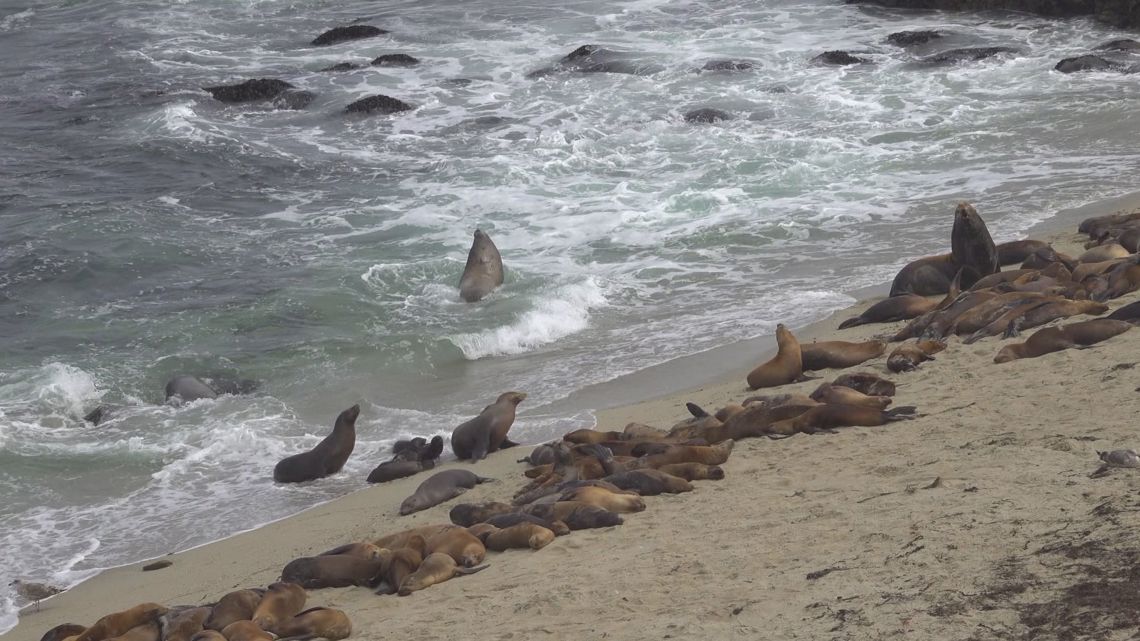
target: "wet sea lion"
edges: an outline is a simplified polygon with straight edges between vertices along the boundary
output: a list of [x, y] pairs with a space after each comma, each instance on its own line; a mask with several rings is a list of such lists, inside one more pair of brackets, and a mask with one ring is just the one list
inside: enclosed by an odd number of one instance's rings
[[939, 302], [922, 296], [908, 293], [890, 297], [876, 303], [864, 311], [858, 316], [847, 319], [839, 325], [837, 329], [843, 329], [871, 323], [882, 323], [913, 319], [936, 308]]
[[959, 269], [959, 265], [955, 262], [952, 254], [944, 254], [917, 259], [907, 264], [898, 272], [893, 280], [889, 296], [894, 297], [909, 294], [924, 296], [943, 294], [947, 292]]
[[509, 504], [498, 502], [487, 502], [480, 504], [474, 504], [462, 503], [455, 506], [450, 510], [449, 515], [451, 522], [459, 526], [468, 527], [477, 523], [484, 522], [496, 515], [512, 512], [515, 508]]
[[158, 618], [170, 610], [167, 607], [156, 603], [142, 603], [126, 610], [110, 614], [101, 618], [93, 625], [85, 630], [77, 637], [76, 641], [100, 641], [123, 635], [135, 627], [157, 622]]
[[693, 487], [686, 479], [664, 472], [658, 469], [639, 469], [612, 475], [605, 477], [605, 480], [622, 489], [637, 491], [640, 496], [653, 496], [665, 493], [673, 494], [692, 491]]
[[480, 484], [494, 480], [482, 477], [466, 470], [451, 469], [436, 473], [420, 484], [412, 495], [408, 497], [400, 504], [400, 515], [406, 515], [432, 507], [451, 499]]
[[435, 465], [434, 461], [429, 459], [424, 461], [416, 460], [394, 460], [383, 462], [371, 471], [366, 479], [368, 483], [380, 483], [412, 476], [422, 471], [433, 469]]
[[[298, 584], [286, 582], [277, 582], [270, 585], [253, 614], [251, 621], [264, 630], [271, 629], [282, 622], [294, 616], [303, 609], [307, 598], [305, 590]], [[229, 635], [223, 629], [223, 634]]]
[[284, 567], [280, 575], [282, 581], [296, 584], [306, 589], [313, 589], [354, 586], [374, 586], [379, 580], [379, 576], [385, 568], [386, 560], [380, 553], [372, 557], [364, 557], [340, 554], [298, 558], [291, 561]]
[[559, 501], [554, 503], [532, 504], [522, 510], [544, 519], [562, 521], [572, 530], [590, 529], [615, 526], [623, 524], [623, 519], [620, 515], [599, 507], [571, 501]]
[[803, 376], [803, 365], [800, 345], [793, 334], [782, 323], [777, 325], [776, 334], [778, 349], [776, 356], [753, 370], [747, 376], [747, 382], [750, 389], [774, 387], [794, 382]]
[[426, 550], [427, 554], [440, 553], [448, 554], [460, 565], [464, 567], [473, 567], [482, 562], [485, 556], [486, 550], [482, 542], [464, 528], [452, 528], [439, 533], [426, 539]]
[[533, 523], [524, 522], [502, 529], [487, 533], [483, 538], [486, 548], [491, 551], [500, 552], [510, 549], [528, 549], [539, 550], [555, 540], [555, 534], [551, 530]]
[[361, 410], [357, 404], [340, 413], [336, 419], [332, 433], [319, 443], [312, 450], [288, 457], [280, 461], [274, 468], [274, 481], [284, 483], [304, 482], [324, 477], [340, 471], [354, 449], [356, 435], [355, 424]]
[[442, 436], [437, 435], [428, 440], [422, 437], [399, 441], [392, 446], [393, 460], [422, 461], [435, 460], [439, 458], [443, 452], [444, 442]]
[[956, 264], [963, 269], [962, 286], [968, 287], [982, 277], [998, 272], [1000, 268], [997, 249], [984, 222], [973, 206], [965, 202], [959, 202], [955, 210], [954, 223], [951, 234], [952, 255]]
[[203, 630], [205, 621], [211, 615], [212, 607], [192, 607], [177, 612], [171, 611], [161, 617], [159, 621], [163, 641], [189, 641], [194, 635]]
[[452, 557], [441, 553], [435, 553], [427, 556], [417, 570], [406, 578], [399, 587], [398, 594], [402, 596], [406, 596], [414, 592], [451, 579], [457, 576], [472, 574], [488, 567], [484, 566], [472, 568], [466, 568], [458, 566]]
[[1130, 329], [1134, 326], [1127, 322], [1108, 319], [1097, 319], [1075, 323], [1061, 327], [1046, 327], [1031, 335], [1025, 342], [1009, 344], [1002, 347], [994, 358], [994, 363], [1003, 363], [1023, 358], [1033, 358], [1054, 352], [1072, 348], [1086, 347], [1113, 337]]
[[922, 362], [935, 360], [933, 355], [945, 349], [945, 343], [931, 340], [922, 340], [915, 343], [908, 343], [895, 348], [889, 356], [887, 362], [888, 369], [896, 373], [915, 370]]
[[474, 233], [474, 238], [459, 285], [460, 295], [465, 302], [475, 302], [480, 300], [504, 282], [504, 272], [501, 256], [497, 248], [488, 235], [477, 228]]
[[487, 454], [515, 444], [507, 440], [507, 434], [514, 421], [518, 404], [527, 398], [526, 393], [512, 391], [501, 394], [495, 402], [485, 407], [479, 415], [455, 428], [452, 435], [451, 444], [453, 451], [459, 459], [477, 461], [485, 458]]
[[165, 398], [167, 402], [171, 402], [172, 398], [177, 397], [177, 401], [187, 403], [201, 399], [213, 399], [217, 397], [217, 392], [203, 381], [195, 376], [185, 375], [179, 375], [171, 379], [165, 386]]
[[725, 474], [723, 468], [715, 465], [709, 465], [691, 462], [689, 463], [682, 463], [662, 465], [656, 470], [667, 475], [677, 477], [689, 482], [696, 480], [720, 480], [724, 478]]
[[575, 501], [599, 507], [615, 513], [634, 513], [644, 511], [646, 506], [644, 501], [640, 496], [632, 494], [617, 494], [602, 488], [594, 486], [587, 486], [570, 489], [564, 492], [558, 499], [564, 501]]
[[[824, 383], [811, 394], [811, 398], [819, 403], [842, 404], [870, 407], [878, 409], [884, 409], [891, 404], [892, 398], [888, 396], [870, 396], [848, 387]], [[891, 362], [888, 357], [888, 368]]]
[[322, 638], [331, 641], [338, 641], [351, 635], [352, 631], [351, 623], [346, 613], [340, 610], [323, 607], [316, 607], [302, 612], [275, 627], [272, 632], [280, 638]]
[[62, 641], [71, 637], [76, 637], [82, 634], [86, 629], [86, 627], [78, 624], [68, 623], [55, 626], [48, 631], [41, 637], [40, 641]]
[[213, 607], [211, 613], [203, 625], [207, 628], [219, 632], [235, 621], [252, 619], [253, 615], [261, 601], [265, 591], [261, 589], [241, 589], [229, 593], [222, 597]]
[[273, 641], [277, 638], [272, 634], [264, 630], [252, 621], [244, 620], [235, 622], [226, 627], [221, 633], [228, 641]]
[[771, 434], [786, 435], [801, 433], [811, 434], [820, 431], [830, 431], [840, 427], [863, 426], [879, 426], [891, 422], [915, 418], [915, 406], [906, 406], [883, 411], [872, 408], [829, 404], [812, 408], [797, 417], [773, 423], [770, 427]]
[[1027, 240], [1012, 241], [1003, 243], [996, 245], [996, 250], [998, 254], [998, 258], [999, 266], [1007, 266], [1021, 263], [1038, 250], [1049, 245], [1042, 241], [1025, 239]]
[[872, 340], [859, 343], [843, 341], [824, 341], [808, 343], [800, 343], [802, 359], [802, 366], [804, 370], [816, 370], [833, 368], [840, 369], [857, 365], [882, 355], [885, 351], [886, 345], [883, 341]]

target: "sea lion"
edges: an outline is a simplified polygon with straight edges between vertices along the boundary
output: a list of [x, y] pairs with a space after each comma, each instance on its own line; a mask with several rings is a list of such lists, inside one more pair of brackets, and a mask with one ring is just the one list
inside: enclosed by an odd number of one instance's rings
[[1024, 260], [1021, 265], [1021, 269], [1043, 269], [1051, 265], [1059, 263], [1071, 270], [1076, 266], [1076, 261], [1070, 256], [1057, 252], [1050, 246], [1039, 248]]
[[501, 528], [487, 523], [478, 523], [465, 529], [466, 531], [480, 539], [482, 541], [485, 535], [491, 532], [497, 531]]
[[422, 563], [426, 543], [422, 536], [416, 536], [410, 541], [411, 547], [405, 547], [394, 550], [383, 580], [376, 591], [381, 594], [395, 594], [405, 579], [416, 571]]
[[859, 343], [840, 341], [825, 341], [800, 344], [802, 359], [802, 366], [804, 370], [816, 370], [833, 368], [840, 369], [854, 366], [882, 355], [885, 351], [886, 345], [883, 341], [872, 340]]
[[317, 556], [331, 556], [336, 555], [351, 556], [366, 559], [373, 559], [380, 558], [383, 554], [381, 548], [369, 542], [354, 542], [346, 544], [337, 547], [321, 553]]
[[984, 222], [973, 206], [966, 202], [959, 202], [955, 210], [954, 223], [951, 234], [952, 255], [956, 264], [963, 269], [962, 286], [967, 287], [980, 278], [998, 272], [1000, 268], [997, 249]]
[[82, 634], [86, 629], [86, 627], [78, 624], [68, 623], [55, 626], [48, 631], [41, 637], [40, 641], [62, 641], [71, 637], [76, 637]]
[[555, 453], [552, 445], [548, 444], [544, 444], [535, 447], [527, 456], [516, 462], [525, 462], [533, 466], [536, 466], [553, 463], [555, 459]]
[[717, 466], [691, 462], [663, 465], [656, 470], [668, 475], [677, 477], [689, 482], [696, 480], [720, 480], [724, 478], [725, 474], [723, 468]]
[[563, 434], [563, 441], [569, 443], [586, 445], [603, 443], [609, 441], [620, 441], [627, 440], [628, 436], [625, 432], [609, 431], [600, 431], [589, 428], [583, 428]]
[[474, 233], [474, 238], [459, 285], [460, 295], [465, 302], [475, 302], [480, 300], [504, 282], [504, 271], [501, 256], [497, 248], [488, 235], [477, 228]]
[[776, 356], [753, 370], [747, 376], [748, 389], [755, 389], [778, 386], [794, 382], [803, 376], [803, 364], [800, 345], [793, 334], [782, 323], [777, 325], [776, 334], [778, 349]]
[[1091, 298], [1095, 301], [1101, 302], [1114, 299], [1140, 289], [1140, 265], [1129, 262], [1125, 262], [1098, 278], [1095, 285], [1091, 283], [1087, 284]]
[[909, 294], [924, 296], [943, 294], [948, 291], [960, 267], [955, 261], [952, 254], [943, 254], [918, 259], [907, 264], [898, 272], [893, 280], [889, 296], [893, 297]]
[[1042, 241], [1025, 239], [1027, 240], [1012, 241], [1003, 243], [996, 245], [999, 266], [1007, 266], [1021, 263], [1040, 248], [1048, 247], [1048, 243]]
[[894, 396], [896, 392], [896, 386], [894, 382], [869, 372], [856, 372], [841, 375], [833, 381], [832, 385], [847, 387], [853, 389], [869, 396]]
[[1136, 301], [1119, 308], [1111, 313], [1107, 318], [1114, 320], [1119, 320], [1131, 322], [1134, 324], [1140, 322], [1140, 301]]
[[552, 503], [533, 504], [523, 508], [524, 512], [549, 520], [563, 521], [572, 531], [577, 530], [616, 526], [623, 524], [623, 519], [620, 515], [598, 507], [577, 502], [567, 501], [560, 501]]
[[1058, 319], [1084, 314], [1097, 316], [1107, 311], [1108, 306], [1099, 302], [1084, 300], [1052, 300], [1018, 308], [994, 322], [992, 329], [989, 325], [962, 342], [972, 343], [983, 335], [994, 335], [1001, 333], [1006, 338], [1018, 336], [1021, 331], [1034, 328]]
[[439, 458], [443, 451], [444, 443], [442, 436], [437, 435], [428, 440], [422, 437], [416, 437], [412, 439], [397, 441], [393, 446], [392, 453], [395, 460], [420, 461], [435, 460]]
[[720, 465], [726, 462], [732, 451], [735, 442], [732, 438], [711, 446], [670, 445], [663, 453], [649, 455], [638, 459], [639, 466], [630, 469], [638, 469], [642, 467], [650, 467], [654, 468], [667, 464], [693, 462], [702, 463], [708, 465]]
[[533, 523], [525, 522], [488, 533], [482, 538], [487, 549], [496, 552], [502, 552], [509, 549], [522, 549], [529, 548], [535, 550], [539, 550], [555, 540], [555, 534], [551, 530]]
[[[270, 585], [253, 614], [251, 621], [264, 630], [271, 629], [282, 622], [294, 616], [303, 609], [307, 596], [305, 590], [298, 584], [286, 582], [277, 582]], [[229, 637], [224, 629], [222, 633]]]
[[1108, 339], [1134, 327], [1128, 322], [1109, 319], [1096, 319], [1074, 323], [1061, 327], [1047, 327], [1034, 333], [1023, 343], [1008, 344], [1002, 347], [994, 358], [994, 363], [1003, 363], [1023, 358], [1032, 358], [1067, 349], [1085, 347]]
[[632, 439], [649, 440], [665, 438], [666, 432], [657, 428], [647, 425], [639, 423], [631, 422], [624, 427], [622, 432], [627, 438]]
[[[870, 407], [878, 409], [884, 409], [891, 404], [892, 398], [888, 396], [870, 396], [848, 387], [829, 384], [821, 384], [811, 395], [811, 398], [819, 403], [842, 404]], [[888, 357], [888, 368], [891, 361]]]
[[887, 298], [876, 303], [864, 311], [858, 316], [847, 319], [839, 325], [837, 329], [843, 329], [871, 323], [882, 323], [913, 319], [936, 308], [939, 302], [926, 297], [908, 293]]
[[1131, 221], [1140, 219], [1140, 211], [1126, 214], [1121, 213], [1103, 216], [1092, 217], [1082, 220], [1078, 227], [1078, 232], [1087, 234], [1095, 238], [1101, 236], [1104, 230], [1111, 227], [1118, 226]]
[[538, 517], [534, 515], [518, 512], [514, 512], [497, 515], [489, 518], [484, 523], [500, 529], [505, 529], [520, 523], [533, 523], [550, 530], [557, 536], [562, 536], [569, 534], [570, 530], [566, 524], [558, 520], [549, 520]]
[[330, 475], [340, 471], [354, 449], [356, 435], [355, 424], [360, 412], [360, 405], [355, 405], [340, 413], [336, 419], [332, 433], [319, 443], [312, 450], [288, 457], [280, 461], [274, 468], [274, 481], [282, 483], [290, 483], [310, 481]]
[[105, 641], [160, 641], [161, 637], [161, 629], [158, 621], [152, 621], [134, 627], [122, 634]]
[[228, 641], [224, 635], [220, 632], [212, 629], [207, 629], [197, 633], [191, 637], [190, 641]]
[[[460, 527], [452, 524], [435, 524], [408, 529], [386, 535], [374, 540], [373, 544], [383, 549], [394, 550], [404, 547], [416, 545], [419, 540], [423, 541], [444, 531]], [[423, 549], [426, 550], [426, 542]]]
[[451, 442], [452, 450], [460, 460], [481, 460], [489, 453], [514, 444], [507, 440], [507, 434], [514, 422], [517, 406], [528, 397], [526, 393], [512, 391], [501, 394], [495, 402], [485, 407], [478, 416], [460, 425], [453, 431]]
[[203, 630], [206, 619], [210, 616], [212, 611], [212, 607], [192, 607], [177, 612], [171, 611], [159, 618], [163, 641], [189, 641], [194, 635]]
[[615, 513], [634, 513], [644, 511], [646, 506], [644, 501], [640, 496], [633, 494], [618, 494], [597, 486], [585, 486], [570, 489], [564, 492], [558, 499], [564, 501], [575, 501], [599, 507]]
[[637, 491], [640, 496], [653, 496], [665, 493], [673, 494], [692, 491], [693, 487], [687, 480], [662, 471], [658, 469], [639, 469], [612, 475], [605, 477], [605, 480], [622, 489]]
[[1109, 243], [1092, 248], [1083, 253], [1076, 259], [1078, 263], [1093, 263], [1129, 257], [1132, 253], [1118, 243]]
[[354, 586], [374, 586], [379, 580], [379, 575], [385, 570], [386, 560], [379, 553], [372, 558], [337, 554], [298, 558], [289, 562], [283, 569], [280, 575], [282, 581], [296, 584], [306, 589], [313, 589]]
[[201, 399], [213, 399], [217, 397], [217, 392], [203, 381], [195, 376], [185, 375], [179, 375], [171, 379], [165, 386], [165, 400], [170, 403], [175, 396], [177, 402], [187, 403]]
[[257, 608], [265, 592], [261, 589], [241, 589], [229, 593], [222, 597], [213, 607], [211, 613], [205, 622], [205, 627], [219, 632], [235, 621], [252, 619], [253, 615]]
[[472, 568], [466, 568], [458, 566], [452, 557], [441, 553], [434, 553], [427, 556], [417, 570], [406, 578], [399, 587], [398, 594], [402, 596], [406, 596], [414, 592], [451, 579], [457, 576], [472, 574], [488, 567], [484, 566]]
[[271, 631], [280, 638], [322, 638], [331, 641], [338, 641], [351, 635], [352, 631], [351, 623], [345, 612], [335, 609], [323, 607], [316, 607], [302, 612], [290, 619], [278, 625]]
[[158, 618], [170, 610], [167, 607], [156, 603], [142, 603], [123, 611], [112, 613], [101, 618], [93, 625], [85, 630], [77, 637], [75, 641], [100, 641], [123, 635], [135, 627], [157, 622]]
[[908, 343], [895, 348], [889, 356], [887, 362], [888, 369], [896, 373], [915, 370], [922, 362], [935, 360], [933, 354], [940, 352], [946, 348], [945, 343], [931, 340], [922, 340], [915, 343]]
[[226, 627], [221, 633], [228, 641], [273, 641], [277, 638], [272, 634], [264, 630], [252, 621], [242, 620], [233, 623]]
[[861, 426], [878, 426], [891, 422], [915, 418], [915, 406], [906, 406], [883, 411], [872, 408], [829, 404], [812, 408], [797, 417], [773, 423], [770, 427], [770, 433], [778, 435], [791, 435], [797, 433], [813, 434], [819, 431], [830, 431], [840, 427]]
[[440, 553], [448, 554], [460, 565], [464, 567], [473, 567], [482, 562], [485, 556], [486, 550], [482, 542], [464, 528], [452, 528], [439, 533], [426, 539], [426, 550], [427, 554]]
[[481, 477], [467, 470], [452, 469], [436, 473], [419, 485], [413, 494], [405, 499], [401, 504], [399, 511], [401, 515], [406, 515], [438, 505], [459, 495], [481, 483], [492, 481], [493, 479]]
[[509, 504], [498, 502], [487, 502], [480, 504], [474, 504], [462, 503], [455, 506], [450, 510], [449, 515], [451, 522], [459, 526], [468, 527], [477, 523], [484, 522], [490, 518], [497, 515], [512, 512], [515, 508]]
[[372, 470], [366, 479], [368, 483], [380, 483], [412, 476], [422, 471], [433, 469], [435, 465], [434, 461], [429, 459], [424, 461], [416, 460], [391, 460], [382, 463]]

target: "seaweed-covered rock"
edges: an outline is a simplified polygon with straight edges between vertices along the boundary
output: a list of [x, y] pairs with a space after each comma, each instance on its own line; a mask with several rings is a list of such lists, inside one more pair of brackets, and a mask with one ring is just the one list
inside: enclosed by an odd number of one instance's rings
[[371, 61], [371, 66], [388, 67], [411, 67], [419, 64], [420, 60], [412, 56], [400, 52], [395, 54], [387, 54], [379, 56]]
[[413, 106], [400, 100], [385, 95], [377, 94], [356, 101], [348, 105], [345, 109], [345, 113], [381, 114], [382, 115], [395, 113], [410, 110], [414, 108]]
[[350, 25], [346, 26], [336, 27], [325, 32], [314, 39], [311, 44], [315, 46], [326, 46], [336, 44], [343, 42], [379, 36], [388, 33], [388, 31], [369, 25]]
[[227, 103], [242, 103], [259, 101], [271, 99], [284, 92], [295, 87], [291, 84], [282, 80], [262, 78], [250, 80], [234, 85], [222, 85], [202, 88], [219, 101]]
[[319, 70], [323, 72], [344, 72], [363, 68], [363, 65], [350, 62], [341, 62]]
[[812, 58], [812, 62], [818, 64], [837, 66], [844, 66], [865, 63], [870, 60], [854, 56], [846, 51], [834, 50], [822, 53]]
[[721, 59], [707, 61], [701, 68], [702, 71], [746, 71], [753, 70], [756, 66], [753, 62]]

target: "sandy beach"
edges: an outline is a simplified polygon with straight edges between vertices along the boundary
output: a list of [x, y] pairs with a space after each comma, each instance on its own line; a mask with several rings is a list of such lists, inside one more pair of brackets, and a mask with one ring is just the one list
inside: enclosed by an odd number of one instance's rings
[[[573, 532], [539, 551], [488, 553], [489, 569], [404, 597], [378, 596], [363, 587], [310, 591], [310, 604], [343, 608], [354, 622], [354, 638], [443, 639], [757, 639], [957, 639], [1134, 638], [1140, 625], [1140, 575], [1133, 570], [1140, 552], [1130, 533], [1140, 520], [1137, 470], [1116, 470], [1100, 478], [1088, 477], [1099, 465], [1096, 451], [1140, 446], [1130, 424], [1140, 407], [1140, 332], [1130, 331], [1097, 346], [998, 365], [992, 359], [1005, 340], [993, 337], [967, 346], [951, 337], [948, 349], [912, 373], [889, 374], [885, 356], [851, 369], [815, 373], [828, 381], [843, 371], [873, 371], [899, 383], [893, 406], [917, 405], [920, 418], [873, 428], [843, 428], [838, 434], [738, 441], [721, 481], [699, 481], [691, 493], [647, 498], [647, 511], [627, 516], [621, 527]], [[60, 622], [89, 624], [104, 614], [151, 600], [169, 605], [211, 602], [234, 588], [269, 584], [290, 559], [412, 527], [445, 522], [455, 501], [407, 517], [398, 516], [398, 505], [425, 477], [421, 475], [357, 492], [283, 520], [209, 545], [167, 556], [173, 566], [144, 574], [144, 562], [113, 569], [22, 613], [20, 624], [2, 641], [33, 641]], [[686, 417], [685, 401], [711, 409], [747, 397], [743, 376], [774, 352], [774, 340], [767, 338], [731, 347], [718, 373], [715, 356], [692, 366], [694, 388], [597, 412], [598, 429], [620, 429], [631, 421], [665, 428]], [[463, 494], [462, 501], [507, 500], [524, 482], [523, 448], [494, 453], [474, 469], [497, 480]], [[1137, 207], [1134, 195], [1064, 213], [1033, 233], [1067, 254], [1079, 254], [1085, 238], [1074, 233], [1079, 218]], [[861, 340], [893, 332], [902, 322], [836, 330], [839, 323], [875, 302], [871, 299], [795, 333], [801, 339]], [[779, 391], [810, 393], [821, 380], [781, 387]], [[1135, 293], [1110, 302], [1111, 310], [1140, 299]]]

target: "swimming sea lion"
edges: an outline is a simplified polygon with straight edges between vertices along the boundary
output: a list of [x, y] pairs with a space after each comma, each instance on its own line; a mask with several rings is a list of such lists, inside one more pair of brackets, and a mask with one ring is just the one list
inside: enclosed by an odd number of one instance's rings
[[386, 560], [379, 553], [371, 558], [340, 554], [298, 558], [291, 561], [284, 567], [280, 575], [282, 581], [296, 584], [306, 589], [313, 589], [354, 586], [374, 586], [385, 568]]
[[1097, 319], [1075, 323], [1060, 327], [1047, 327], [1034, 333], [1023, 343], [1008, 344], [1002, 347], [994, 358], [994, 363], [1003, 363], [1022, 358], [1033, 358], [1054, 352], [1072, 348], [1086, 347], [1110, 338], [1130, 329], [1134, 326], [1127, 322], [1108, 319]]
[[724, 478], [725, 474], [723, 468], [717, 466], [691, 462], [663, 465], [656, 470], [668, 475], [677, 477], [689, 482], [696, 480], [720, 480]]
[[507, 392], [500, 395], [494, 403], [485, 407], [479, 415], [454, 429], [451, 440], [452, 448], [457, 457], [462, 460], [470, 459], [476, 461], [483, 459], [486, 455], [510, 444], [506, 437], [509, 430], [514, 423], [517, 405], [527, 398], [527, 394], [520, 392]]
[[[883, 409], [891, 404], [892, 398], [888, 396], [869, 396], [848, 387], [829, 384], [823, 384], [810, 395], [812, 399], [821, 403], [842, 404], [862, 406]], [[891, 361], [888, 357], [888, 367]]]
[[159, 621], [163, 641], [189, 641], [196, 634], [202, 631], [206, 620], [211, 615], [212, 607], [192, 607], [177, 612], [171, 611], [161, 617]]
[[555, 535], [551, 530], [535, 524], [525, 522], [506, 528], [490, 532], [482, 538], [488, 550], [500, 552], [510, 549], [522, 549], [529, 548], [535, 550], [539, 550], [555, 540]]
[[642, 496], [653, 496], [665, 493], [679, 493], [692, 491], [693, 487], [687, 480], [662, 471], [658, 469], [638, 469], [605, 477], [605, 480], [622, 489], [635, 490]]
[[221, 633], [228, 641], [273, 641], [277, 638], [272, 634], [264, 630], [255, 623], [247, 620], [241, 620], [233, 623], [226, 627]]
[[460, 565], [464, 567], [473, 567], [482, 562], [485, 556], [486, 550], [482, 542], [464, 528], [451, 528], [426, 539], [426, 550], [427, 554], [440, 553], [448, 554]]
[[427, 556], [417, 570], [406, 578], [399, 587], [398, 595], [406, 596], [414, 592], [451, 579], [457, 576], [472, 574], [488, 567], [484, 566], [472, 568], [466, 568], [458, 566], [452, 557], [441, 553], [435, 553]]
[[217, 392], [203, 381], [195, 376], [179, 375], [171, 379], [165, 386], [165, 398], [168, 403], [172, 398], [177, 397], [176, 401], [187, 403], [204, 398], [213, 399], [217, 397]]
[[[263, 630], [271, 629], [282, 622], [294, 616], [303, 609], [307, 596], [305, 590], [298, 584], [286, 582], [277, 582], [270, 585], [255, 611], [251, 621]], [[229, 638], [229, 634], [223, 629], [223, 633]]]
[[750, 389], [773, 387], [790, 383], [800, 379], [803, 375], [803, 364], [800, 345], [793, 334], [782, 324], [778, 324], [776, 331], [778, 350], [776, 356], [753, 370], [747, 376], [747, 382]]
[[615, 513], [634, 513], [644, 511], [646, 507], [644, 501], [640, 496], [633, 494], [617, 494], [603, 488], [595, 486], [587, 486], [569, 489], [558, 498], [563, 501], [575, 501], [599, 507]]
[[452, 469], [436, 473], [419, 485], [413, 494], [404, 500], [400, 507], [400, 515], [406, 515], [432, 507], [458, 496], [476, 485], [493, 480], [488, 478], [481, 477], [467, 470]]
[[1019, 264], [1025, 260], [1037, 250], [1048, 246], [1048, 243], [1037, 240], [1030, 240], [1011, 241], [996, 245], [996, 250], [998, 254], [998, 258], [999, 266], [1005, 266]]
[[925, 340], [914, 343], [908, 343], [895, 348], [889, 356], [887, 362], [888, 369], [896, 373], [915, 370], [922, 362], [935, 360], [933, 354], [945, 349], [945, 343], [931, 340]]
[[937, 307], [939, 301], [930, 299], [923, 296], [908, 293], [887, 298], [876, 303], [864, 311], [858, 316], [844, 320], [837, 329], [843, 329], [871, 323], [882, 323], [913, 319]]
[[157, 622], [158, 618], [168, 612], [169, 608], [156, 603], [142, 603], [126, 610], [110, 614], [101, 618], [93, 625], [85, 630], [77, 637], [76, 641], [100, 641], [123, 635], [135, 627]]
[[205, 622], [205, 627], [219, 632], [235, 621], [251, 619], [259, 604], [265, 591], [261, 589], [241, 589], [229, 593], [222, 597], [213, 607], [211, 613]]
[[501, 256], [497, 248], [486, 233], [478, 229], [474, 233], [474, 238], [459, 285], [460, 295], [465, 302], [475, 302], [480, 300], [504, 282], [504, 272]]
[[338, 641], [351, 635], [352, 631], [351, 623], [345, 612], [335, 609], [323, 607], [316, 607], [302, 612], [290, 619], [277, 625], [272, 631], [280, 638], [322, 638], [331, 641]]
[[284, 483], [305, 482], [333, 474], [341, 470], [354, 448], [356, 435], [355, 424], [361, 410], [358, 404], [340, 413], [336, 419], [332, 433], [311, 450], [285, 458], [276, 465], [274, 471], [274, 481]]
[[487, 502], [480, 504], [474, 504], [462, 503], [455, 506], [450, 510], [449, 515], [451, 522], [460, 526], [467, 527], [485, 521], [491, 517], [513, 511], [514, 507], [508, 504], [499, 502]]
[[883, 341], [872, 340], [859, 343], [840, 341], [824, 341], [808, 343], [800, 343], [802, 359], [802, 366], [804, 370], [816, 370], [833, 368], [840, 369], [857, 365], [882, 355], [885, 351], [886, 345]]
[[71, 637], [76, 637], [82, 634], [86, 630], [86, 626], [70, 623], [64, 623], [56, 626], [47, 631], [41, 638], [40, 641], [62, 641]]

